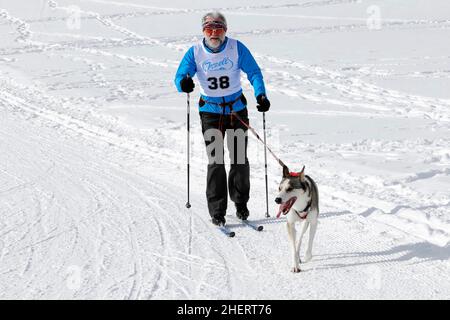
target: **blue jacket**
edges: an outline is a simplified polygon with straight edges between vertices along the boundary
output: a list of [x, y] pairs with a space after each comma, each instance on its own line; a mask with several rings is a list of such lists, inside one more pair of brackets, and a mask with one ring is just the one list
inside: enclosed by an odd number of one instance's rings
[[[240, 69], [246, 73], [248, 78], [254, 89], [255, 98], [260, 94], [266, 94], [262, 73], [254, 58], [247, 47], [246, 47], [238, 40], [238, 65]], [[192, 77], [196, 74], [197, 70], [194, 54], [194, 49], [192, 46], [184, 56], [178, 68], [175, 78], [175, 84], [179, 92], [182, 92], [180, 82], [188, 73]], [[223, 97], [210, 97], [202, 95], [203, 100], [218, 103], [222, 103], [224, 98], [226, 103], [227, 102], [233, 101], [242, 94], [242, 90], [237, 91], [239, 92]], [[215, 104], [206, 103], [201, 107], [199, 106], [199, 112], [223, 113], [223, 108]], [[245, 108], [246, 106], [240, 99], [233, 104], [233, 111], [239, 111]], [[225, 47], [229, 38], [226, 37], [224, 42], [219, 49], [220, 53]], [[203, 44], [208, 52], [212, 52], [205, 44], [205, 40], [203, 40]], [[225, 109], [225, 114], [229, 114], [230, 110], [228, 106]]]

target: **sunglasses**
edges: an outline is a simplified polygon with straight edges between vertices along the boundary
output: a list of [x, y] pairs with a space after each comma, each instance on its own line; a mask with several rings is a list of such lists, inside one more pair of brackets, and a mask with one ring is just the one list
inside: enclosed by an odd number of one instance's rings
[[224, 34], [225, 33], [225, 29], [222, 27], [205, 27], [203, 30], [206, 35], [208, 36], [212, 36], [214, 34], [218, 36], [220, 36]]

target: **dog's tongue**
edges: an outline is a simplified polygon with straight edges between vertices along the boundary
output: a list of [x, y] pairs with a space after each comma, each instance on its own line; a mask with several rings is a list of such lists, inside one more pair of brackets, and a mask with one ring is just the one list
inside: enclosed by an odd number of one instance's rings
[[[277, 217], [278, 219], [283, 211], [284, 211], [288, 212], [297, 198], [295, 197], [293, 197], [284, 203], [280, 204], [278, 214], [277, 212]], [[284, 210], [287, 208], [289, 210]]]
[[283, 210], [284, 204], [282, 204], [279, 206], [279, 210], [277, 214], [276, 218], [279, 218]]

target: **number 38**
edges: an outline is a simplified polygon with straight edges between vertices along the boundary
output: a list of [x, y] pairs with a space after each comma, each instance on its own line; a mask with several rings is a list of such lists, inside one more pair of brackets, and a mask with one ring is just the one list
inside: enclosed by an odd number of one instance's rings
[[210, 83], [210, 85], [208, 87], [209, 89], [214, 90], [218, 89], [220, 85], [221, 90], [222, 89], [225, 89], [229, 87], [230, 85], [228, 76], [223, 76], [219, 78], [214, 77], [210, 77], [207, 79]]

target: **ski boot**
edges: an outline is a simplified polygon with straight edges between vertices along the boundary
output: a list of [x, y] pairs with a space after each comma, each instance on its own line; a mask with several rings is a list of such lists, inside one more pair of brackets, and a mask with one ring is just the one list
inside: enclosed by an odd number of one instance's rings
[[247, 220], [247, 219], [249, 215], [249, 211], [246, 203], [235, 203], [236, 210], [236, 214], [237, 218], [241, 219], [242, 220]]
[[226, 222], [225, 217], [222, 215], [214, 215], [212, 218], [211, 222], [215, 225], [221, 227], [219, 226], [224, 226]]

